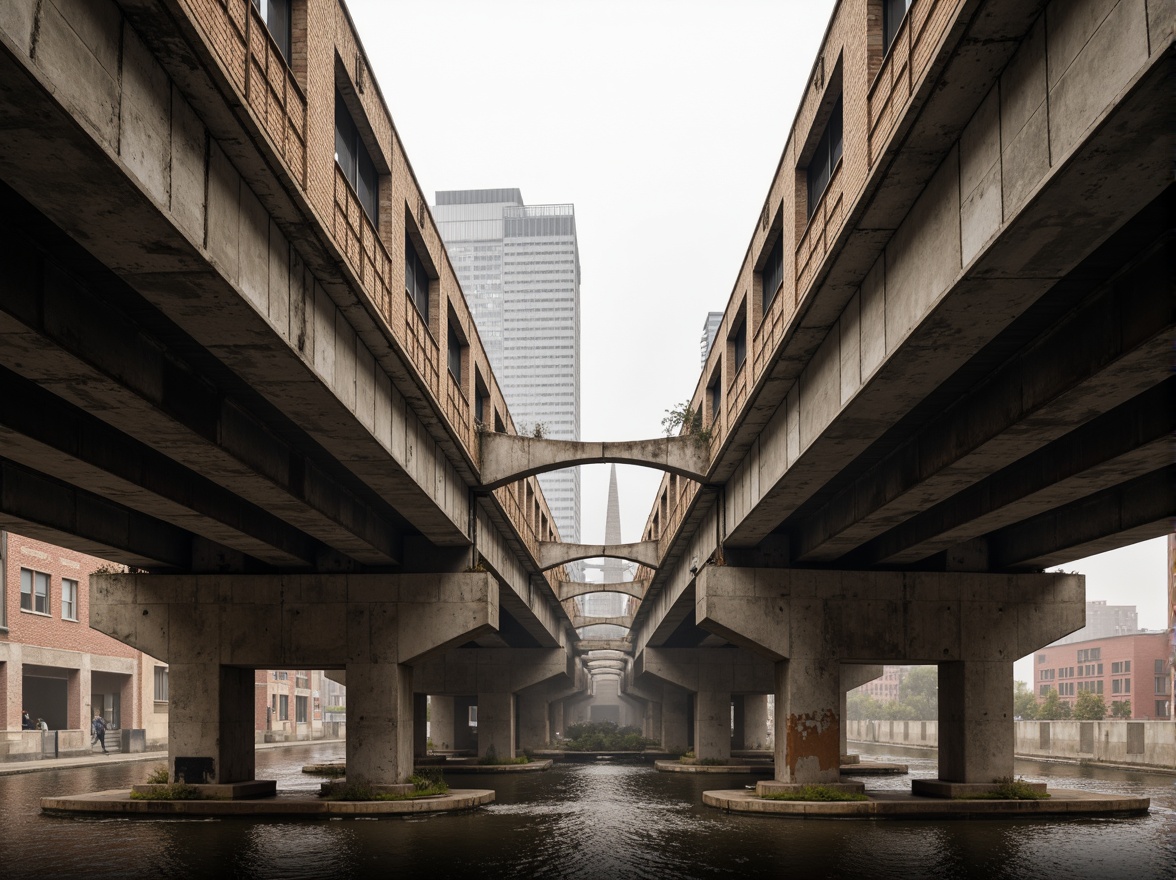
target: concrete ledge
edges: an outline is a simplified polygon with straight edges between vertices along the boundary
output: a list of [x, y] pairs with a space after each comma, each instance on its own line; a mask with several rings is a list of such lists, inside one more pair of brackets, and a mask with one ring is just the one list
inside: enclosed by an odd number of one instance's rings
[[708, 791], [703, 793], [703, 804], [730, 811], [799, 818], [849, 818], [870, 819], [893, 818], [904, 819], [921, 818], [934, 819], [957, 818], [1019, 818], [1036, 815], [1116, 815], [1125, 816], [1146, 814], [1150, 806], [1150, 799], [1067, 789], [1050, 789], [1051, 799], [1028, 801], [985, 800], [952, 800], [922, 797], [904, 792], [871, 792], [868, 801], [828, 802], [810, 802], [766, 800], [749, 791], [739, 790]]
[[[944, 781], [936, 779], [913, 779], [911, 786], [913, 794], [927, 797], [942, 798], [955, 798], [987, 793], [997, 791], [999, 783], [961, 783]], [[1024, 783], [1032, 790], [1045, 793], [1047, 789], [1046, 783]]]
[[[217, 784], [195, 784], [190, 787], [197, 789], [204, 798], [238, 800], [276, 796], [276, 780], [252, 780], [237, 783]], [[156, 792], [170, 787], [165, 784], [135, 784], [130, 791], [134, 793], [147, 793]]]
[[479, 774], [543, 772], [552, 768], [554, 762], [549, 759], [546, 760], [533, 760], [525, 764], [483, 765], [475, 762], [465, 763], [458, 761], [449, 761], [444, 765], [445, 769], [458, 773], [470, 773]]
[[341, 762], [304, 765], [301, 772], [309, 774], [339, 776], [345, 772], [345, 764]]
[[849, 764], [843, 764], [840, 769], [841, 773], [856, 776], [883, 775], [901, 775], [909, 772], [909, 766], [905, 764], [882, 762], [865, 762], [860, 761]]
[[699, 774], [736, 773], [770, 775], [774, 772], [773, 764], [735, 764], [725, 765], [685, 764], [678, 761], [660, 760], [654, 762], [654, 769], [660, 772]]
[[412, 814], [470, 809], [493, 802], [496, 794], [491, 790], [453, 789], [444, 795], [396, 801], [330, 801], [311, 796], [285, 796], [263, 799], [158, 801], [131, 799], [129, 790], [115, 790], [69, 796], [41, 798], [41, 810], [50, 813], [142, 815], [235, 816], [367, 816]]
[[[414, 785], [410, 783], [402, 783], [400, 784], [370, 784], [370, 789], [377, 794], [394, 795], [410, 795], [414, 790]], [[332, 790], [345, 788], [347, 784], [346, 778], [342, 778], [320, 783], [320, 795], [325, 796], [330, 794]]]
[[[794, 793], [810, 785], [802, 783], [787, 783], [774, 780], [767, 780], [756, 783], [755, 795], [761, 797], [765, 795], [789, 793]], [[818, 783], [823, 787], [850, 794], [864, 794], [865, 790], [863, 782], [837, 782], [835, 783]]]

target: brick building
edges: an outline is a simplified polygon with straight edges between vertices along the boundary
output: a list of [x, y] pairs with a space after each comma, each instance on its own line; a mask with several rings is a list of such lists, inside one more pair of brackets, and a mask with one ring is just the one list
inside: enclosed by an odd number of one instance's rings
[[255, 675], [255, 721], [256, 741], [263, 742], [333, 738], [341, 736], [345, 729], [345, 714], [335, 710], [345, 706], [345, 687], [328, 679], [321, 670], [256, 670]]
[[1115, 703], [1131, 701], [1131, 718], [1143, 720], [1166, 720], [1171, 718], [1172, 674], [1167, 632], [1133, 634], [1046, 647], [1035, 654], [1034, 688], [1039, 703], [1045, 699], [1050, 689], [1057, 690], [1060, 698], [1072, 706], [1082, 691], [1091, 691], [1102, 696], [1109, 712]]
[[880, 702], [890, 702], [898, 699], [902, 682], [912, 667], [908, 665], [900, 666], [884, 666], [883, 675], [861, 686], [860, 690]]
[[59, 752], [89, 751], [90, 719], [99, 710], [112, 728], [143, 730], [148, 745], [166, 743], [168, 708], [167, 665], [89, 627], [89, 575], [108, 562], [13, 533], [0, 531], [0, 708], [4, 712], [0, 735], [0, 760], [39, 756], [40, 745], [21, 735], [21, 710], [27, 710], [34, 720], [43, 717], [50, 730], [58, 731]]

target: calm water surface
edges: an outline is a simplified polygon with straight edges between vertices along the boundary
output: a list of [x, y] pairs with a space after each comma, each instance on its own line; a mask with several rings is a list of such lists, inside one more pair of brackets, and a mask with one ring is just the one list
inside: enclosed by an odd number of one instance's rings
[[[41, 796], [126, 787], [145, 778], [153, 764], [120, 765], [0, 777], [0, 877], [283, 878], [342, 877], [619, 878], [805, 877], [1018, 878], [1176, 878], [1176, 789], [1173, 777], [1019, 761], [1018, 773], [1049, 785], [1151, 796], [1152, 814], [1134, 819], [910, 821], [793, 820], [728, 814], [701, 806], [702, 790], [740, 787], [755, 780], [747, 776], [662, 774], [642, 765], [558, 765], [548, 773], [493, 777], [447, 774], [454, 788], [494, 787], [498, 802], [477, 811], [412, 818], [313, 820], [194, 820], [62, 818], [40, 815], [37, 801]], [[258, 777], [277, 779], [280, 791], [314, 791], [318, 781], [299, 772], [304, 763], [342, 759], [342, 746], [334, 744], [258, 752]], [[934, 776], [935, 765], [925, 754], [896, 755], [890, 759], [910, 764], [912, 776]], [[867, 788], [909, 788], [910, 777], [867, 779]]]

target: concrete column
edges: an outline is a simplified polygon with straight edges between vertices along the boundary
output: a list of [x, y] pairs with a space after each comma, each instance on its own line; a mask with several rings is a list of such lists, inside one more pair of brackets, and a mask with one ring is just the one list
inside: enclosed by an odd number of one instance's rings
[[549, 704], [549, 725], [552, 740], [555, 740], [557, 735], [562, 736], [565, 732], [565, 700], [558, 700]]
[[427, 755], [428, 749], [428, 735], [427, 694], [413, 694], [413, 747], [414, 757]]
[[990, 783], [998, 778], [1013, 776], [1015, 733], [1012, 718], [1013, 685], [1012, 661], [963, 661], [939, 663], [939, 779], [946, 782], [969, 783]]
[[729, 764], [731, 753], [731, 696], [729, 692], [708, 689], [698, 691], [695, 701], [695, 726], [694, 749], [696, 757], [701, 760], [708, 759]]
[[429, 695], [430, 717], [430, 734], [436, 748], [443, 749], [454, 749], [454, 700], [453, 696]]
[[492, 747], [498, 758], [509, 758], [515, 756], [515, 695], [508, 691], [503, 692], [479, 692], [478, 697], [478, 758], [485, 757]]
[[742, 700], [743, 704], [742, 718], [743, 724], [743, 749], [763, 749], [770, 748], [767, 729], [768, 711], [768, 696], [752, 694], [743, 696]]
[[6, 641], [2, 646], [6, 654], [6, 659], [0, 666], [0, 707], [4, 712], [3, 723], [6, 730], [21, 730], [21, 715], [23, 708], [23, 674], [22, 645]]
[[346, 763], [348, 780], [361, 779], [374, 785], [392, 785], [405, 783], [413, 772], [413, 712], [412, 667], [397, 663], [348, 663], [347, 668], [347, 718]]
[[191, 784], [240, 782], [252, 780], [254, 776], [254, 675], [252, 669], [224, 666], [214, 662], [170, 663], [168, 738], [170, 771], [174, 780], [182, 778]]
[[824, 657], [799, 657], [776, 662], [775, 777], [777, 781], [792, 783], [823, 783], [840, 781], [840, 686], [839, 663], [836, 659]]
[[643, 737], [660, 742], [662, 723], [662, 703], [659, 701], [650, 701], [647, 706]]
[[544, 749], [551, 738], [548, 729], [548, 701], [540, 694], [524, 692], [516, 695], [516, 703], [518, 710], [519, 728], [518, 732], [519, 744], [522, 749]]
[[686, 750], [689, 739], [687, 725], [687, 692], [680, 688], [666, 684], [664, 691], [662, 709], [662, 723], [661, 736], [663, 748], [670, 751]]
[[733, 750], [742, 750], [748, 748], [746, 744], [746, 735], [744, 713], [744, 695], [733, 695], [731, 699], [732, 709], [732, 727], [731, 746]]

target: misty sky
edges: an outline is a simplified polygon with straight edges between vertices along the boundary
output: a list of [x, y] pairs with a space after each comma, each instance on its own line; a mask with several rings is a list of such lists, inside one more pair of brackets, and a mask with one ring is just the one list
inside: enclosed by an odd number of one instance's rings
[[[346, 0], [416, 175], [431, 203], [435, 190], [519, 187], [527, 204], [574, 203], [582, 271], [581, 399], [583, 440], [635, 439], [659, 435], [664, 410], [691, 397], [700, 373], [698, 341], [707, 311], [725, 308], [834, 4], [831, 0], [590, 0], [419, 0]], [[1162, 539], [1064, 566], [1088, 574], [1088, 598], [1139, 606], [1141, 627], [1165, 628], [1165, 546]], [[618, 466], [623, 541], [639, 540], [661, 472]], [[582, 481], [582, 541], [603, 541], [608, 465], [585, 466]]]

